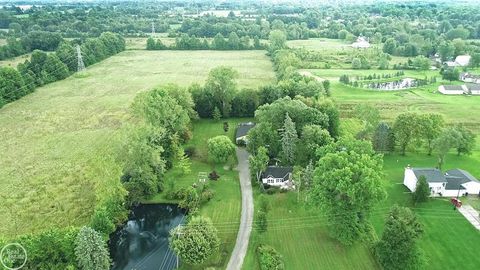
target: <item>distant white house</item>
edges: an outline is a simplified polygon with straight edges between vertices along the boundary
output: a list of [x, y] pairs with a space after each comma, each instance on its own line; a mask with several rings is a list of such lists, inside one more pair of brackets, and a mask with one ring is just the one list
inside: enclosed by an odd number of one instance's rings
[[365, 49], [370, 47], [370, 43], [362, 36], [359, 36], [355, 42], [351, 44], [352, 47], [358, 49]]
[[446, 95], [460, 95], [464, 94], [468, 92], [468, 90], [465, 85], [441, 85], [438, 87], [438, 91], [443, 94]]
[[459, 75], [459, 80], [460, 80], [464, 82], [469, 83], [480, 84], [480, 75], [476, 75], [466, 72], [464, 72]]
[[283, 189], [290, 189], [294, 188], [294, 185], [292, 177], [293, 169], [292, 167], [270, 166], [268, 166], [261, 176], [262, 184], [270, 186], [275, 186], [279, 187]]
[[448, 61], [444, 63], [449, 67], [464, 67], [469, 65], [471, 57], [470, 55], [460, 55], [456, 57], [454, 61]]
[[245, 123], [240, 123], [237, 128], [236, 132], [235, 137], [236, 144], [241, 144], [246, 145], [248, 142], [247, 135], [249, 130], [253, 128], [255, 125], [255, 123], [251, 122], [247, 122]]
[[460, 169], [449, 170], [444, 175], [440, 170], [433, 168], [413, 168], [409, 166], [405, 168], [404, 179], [403, 183], [410, 191], [415, 192], [417, 183], [421, 176], [425, 177], [431, 192], [431, 196], [445, 196], [449, 197], [460, 196], [464, 196], [470, 194], [480, 194], [480, 182], [468, 172]]

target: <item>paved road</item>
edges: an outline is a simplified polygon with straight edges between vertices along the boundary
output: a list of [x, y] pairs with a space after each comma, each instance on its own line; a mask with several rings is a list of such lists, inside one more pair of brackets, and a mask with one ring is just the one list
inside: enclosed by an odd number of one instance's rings
[[461, 214], [478, 230], [480, 230], [480, 221], [479, 212], [477, 212], [474, 208], [467, 204], [465, 205], [463, 205], [459, 208], [458, 209]]
[[242, 198], [242, 205], [240, 225], [234, 249], [226, 269], [229, 270], [237, 270], [241, 269], [247, 250], [252, 227], [254, 212], [253, 198], [248, 159], [249, 153], [243, 148], [237, 148], [236, 152], [238, 161], [238, 167], [240, 179]]

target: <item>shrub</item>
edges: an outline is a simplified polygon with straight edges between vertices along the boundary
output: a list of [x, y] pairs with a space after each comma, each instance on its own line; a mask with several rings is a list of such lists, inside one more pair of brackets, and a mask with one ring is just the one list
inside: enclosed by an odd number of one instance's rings
[[208, 202], [209, 201], [214, 197], [215, 193], [214, 191], [210, 189], [207, 189], [202, 192], [200, 197], [201, 197], [200, 199], [202, 203]]
[[191, 157], [195, 156], [196, 152], [196, 147], [194, 146], [190, 146], [186, 147], [184, 151], [185, 155], [186, 155], [190, 158], [193, 158]]
[[281, 270], [285, 269], [285, 268], [282, 256], [272, 247], [267, 245], [259, 245], [257, 249], [258, 258], [259, 258], [260, 269], [263, 270]]
[[218, 179], [219, 177], [220, 179], [220, 177], [215, 170], [211, 172], [210, 172], [208, 176], [210, 180], [214, 180], [214, 181]]

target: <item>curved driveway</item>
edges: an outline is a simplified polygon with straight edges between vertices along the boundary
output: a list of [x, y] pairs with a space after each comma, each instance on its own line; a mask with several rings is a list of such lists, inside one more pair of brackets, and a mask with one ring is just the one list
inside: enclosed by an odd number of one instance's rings
[[236, 152], [238, 163], [238, 167], [242, 197], [242, 205], [240, 225], [234, 249], [226, 269], [229, 270], [237, 270], [241, 269], [247, 250], [252, 227], [254, 211], [252, 188], [250, 179], [250, 175], [248, 159], [249, 155], [247, 151], [243, 148], [237, 148]]

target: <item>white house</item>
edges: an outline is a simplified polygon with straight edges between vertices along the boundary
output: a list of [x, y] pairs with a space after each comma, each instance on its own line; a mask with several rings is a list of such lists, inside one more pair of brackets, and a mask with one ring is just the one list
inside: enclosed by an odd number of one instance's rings
[[468, 92], [468, 90], [465, 85], [440, 85], [438, 89], [439, 92], [445, 95], [460, 95], [464, 94]]
[[355, 42], [351, 44], [352, 47], [358, 49], [365, 49], [370, 47], [370, 43], [362, 36], [359, 36]]
[[479, 194], [480, 190], [480, 182], [474, 177], [466, 171], [459, 169], [450, 170], [443, 174], [440, 170], [432, 168], [415, 168], [407, 167], [405, 169], [404, 180], [403, 184], [411, 191], [415, 191], [418, 180], [421, 176], [425, 177], [431, 192], [431, 196], [448, 196], [446, 197], [464, 196], [470, 194]]
[[291, 167], [268, 166], [261, 176], [262, 184], [270, 186], [275, 186], [279, 187], [283, 189], [290, 189], [294, 188], [292, 176], [293, 168]]
[[460, 74], [459, 79], [464, 82], [469, 83], [480, 84], [480, 75], [476, 75], [466, 72], [464, 72]]
[[256, 124], [252, 122], [249, 122], [245, 123], [240, 123], [237, 128], [235, 136], [236, 144], [245, 144], [245, 146], [248, 142], [247, 135], [249, 130], [253, 128], [255, 125]]

